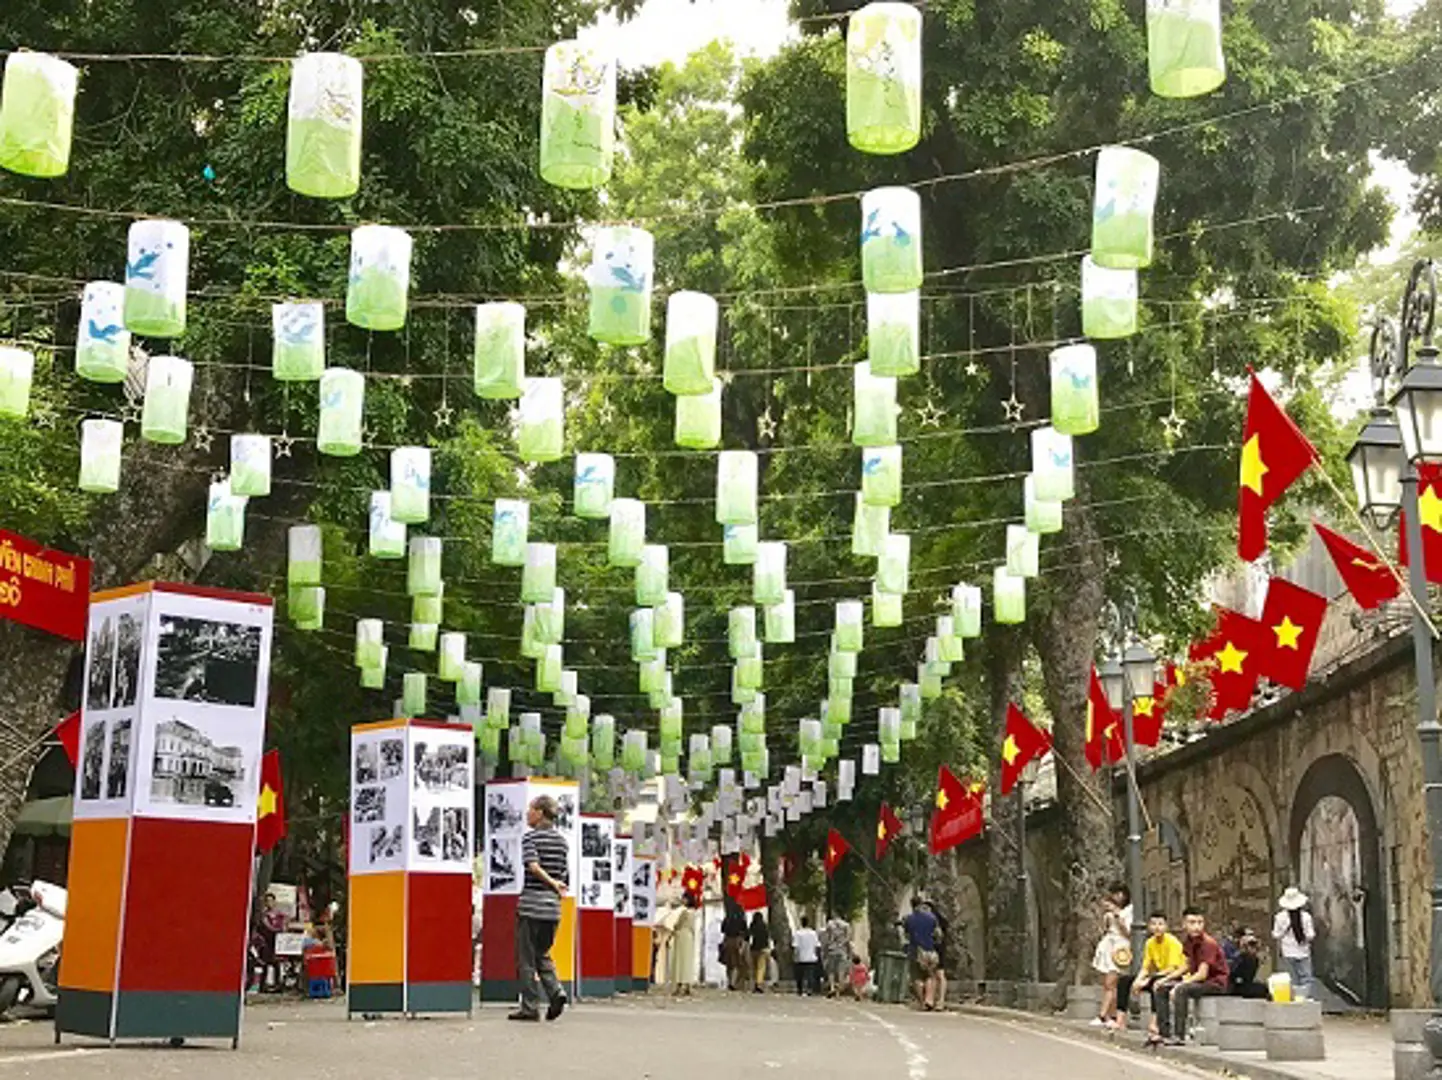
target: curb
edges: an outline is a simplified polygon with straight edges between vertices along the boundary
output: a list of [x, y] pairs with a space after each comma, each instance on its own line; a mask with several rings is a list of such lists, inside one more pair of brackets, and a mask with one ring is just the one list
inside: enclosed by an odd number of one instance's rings
[[1224, 1056], [1220, 1053], [1199, 1049], [1161, 1046], [1151, 1050], [1145, 1047], [1140, 1036], [1129, 1033], [1124, 1035], [1054, 1016], [1007, 1008], [964, 1003], [949, 1003], [949, 1011], [962, 1015], [970, 1015], [1044, 1029], [1054, 1034], [1080, 1039], [1134, 1054], [1139, 1057], [1160, 1059], [1231, 1077], [1248, 1078], [1252, 1080], [1301, 1080], [1302, 1074], [1281, 1069], [1269, 1064]]

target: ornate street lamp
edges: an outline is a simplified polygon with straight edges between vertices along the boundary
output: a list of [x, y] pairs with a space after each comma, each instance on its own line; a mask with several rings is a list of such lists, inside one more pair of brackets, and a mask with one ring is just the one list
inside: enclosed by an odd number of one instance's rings
[[[1156, 656], [1143, 644], [1135, 641], [1119, 654], [1108, 658], [1098, 667], [1098, 676], [1110, 707], [1122, 715], [1125, 742], [1128, 827], [1127, 873], [1132, 909], [1130, 933], [1133, 954], [1139, 964], [1146, 933], [1143, 917], [1140, 801], [1135, 769], [1134, 701], [1152, 696], [1155, 686]], [[1123, 626], [1123, 637], [1129, 636], [1130, 627]]]

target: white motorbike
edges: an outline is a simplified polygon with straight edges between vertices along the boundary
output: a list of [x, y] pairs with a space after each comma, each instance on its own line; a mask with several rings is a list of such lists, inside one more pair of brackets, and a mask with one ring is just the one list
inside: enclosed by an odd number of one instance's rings
[[57, 1000], [58, 971], [65, 921], [67, 894], [64, 888], [37, 880], [28, 887], [28, 904], [23, 899], [17, 913], [0, 938], [0, 1018], [19, 1005], [53, 1013]]

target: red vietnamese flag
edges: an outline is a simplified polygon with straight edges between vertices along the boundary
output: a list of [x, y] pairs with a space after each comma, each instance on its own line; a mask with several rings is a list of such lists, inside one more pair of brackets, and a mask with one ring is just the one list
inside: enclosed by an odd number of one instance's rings
[[1181, 685], [1184, 680], [1179, 667], [1170, 661], [1166, 664], [1163, 679], [1154, 683], [1153, 694], [1149, 697], [1138, 699], [1133, 705], [1133, 739], [1136, 746], [1153, 747], [1159, 746], [1167, 711], [1167, 695], [1174, 686]]
[[830, 828], [828, 835], [825, 856], [825, 871], [828, 878], [832, 876], [850, 849], [850, 845], [845, 839], [835, 828]]
[[279, 751], [272, 749], [263, 756], [261, 769], [256, 831], [256, 849], [263, 853], [272, 850], [286, 834], [286, 821]]
[[1025, 767], [1034, 759], [1040, 758], [1050, 751], [1052, 746], [1050, 734], [1034, 725], [1015, 704], [1009, 704], [1005, 733], [1001, 755], [1001, 791], [1003, 795], [1009, 794], [1015, 787]]
[[1314, 521], [1314, 528], [1326, 547], [1344, 584], [1362, 609], [1372, 610], [1400, 595], [1401, 589], [1399, 579], [1379, 556], [1356, 544], [1346, 537]]
[[1091, 671], [1087, 707], [1084, 751], [1086, 759], [1094, 772], [1104, 765], [1109, 765], [1125, 759], [1125, 736], [1121, 717], [1109, 704], [1097, 671], [1094, 666]]
[[939, 769], [937, 788], [930, 828], [929, 845], [931, 855], [939, 854], [952, 848], [981, 833], [984, 827], [982, 794], [985, 788], [980, 785], [963, 786], [946, 766], [942, 765]]
[[1268, 635], [1262, 623], [1232, 610], [1219, 607], [1216, 630], [1207, 639], [1190, 647], [1188, 656], [1195, 662], [1212, 661], [1214, 665], [1208, 675], [1213, 691], [1213, 704], [1207, 715], [1214, 720], [1222, 720], [1231, 710], [1244, 710], [1249, 707], [1259, 678], [1259, 663], [1268, 648]]
[[749, 855], [743, 852], [733, 856], [726, 857], [724, 866], [725, 884], [726, 895], [734, 899], [740, 899], [740, 894], [745, 891], [745, 883], [749, 870], [751, 862]]
[[[1418, 480], [1418, 505], [1425, 558], [1424, 562], [1427, 582], [1442, 583], [1442, 465], [1422, 463], [1417, 466]], [[1399, 562], [1405, 566], [1410, 564], [1407, 540], [1407, 519], [1404, 511], [1399, 530]]]
[[1265, 630], [1258, 674], [1298, 691], [1305, 687], [1318, 638], [1328, 604], [1326, 598], [1285, 580], [1274, 577], [1270, 581], [1261, 620]]
[[682, 888], [684, 893], [692, 895], [699, 900], [702, 895], [704, 887], [704, 872], [700, 866], [689, 863], [682, 872]]
[[1251, 381], [1240, 468], [1238, 554], [1245, 561], [1252, 562], [1267, 550], [1266, 512], [1318, 457], [1315, 449], [1253, 373]]
[[767, 890], [764, 882], [759, 882], [754, 886], [740, 889], [734, 898], [745, 912], [752, 912], [760, 910], [766, 910], [769, 906], [769, 899]]
[[72, 713], [61, 721], [55, 728], [54, 735], [62, 747], [73, 768], [78, 767], [79, 759], [79, 748], [81, 728], [81, 713], [77, 711]]
[[903, 823], [887, 802], [882, 802], [880, 807], [876, 838], [875, 858], [879, 862], [884, 858], [893, 840], [903, 830]]

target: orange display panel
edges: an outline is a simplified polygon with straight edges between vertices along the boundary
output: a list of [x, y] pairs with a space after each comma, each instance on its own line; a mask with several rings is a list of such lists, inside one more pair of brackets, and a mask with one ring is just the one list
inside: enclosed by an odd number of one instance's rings
[[60, 976], [61, 986], [71, 989], [110, 993], [114, 990], [125, 879], [129, 819], [76, 820], [72, 825], [65, 937]]
[[403, 871], [350, 877], [349, 931], [350, 935], [349, 979], [357, 983], [401, 984], [405, 981], [406, 875]]

